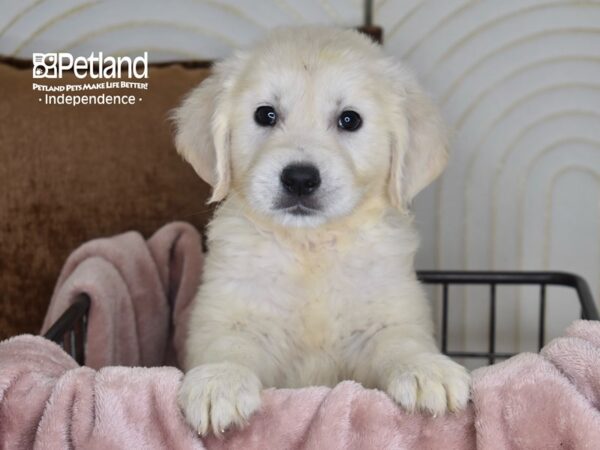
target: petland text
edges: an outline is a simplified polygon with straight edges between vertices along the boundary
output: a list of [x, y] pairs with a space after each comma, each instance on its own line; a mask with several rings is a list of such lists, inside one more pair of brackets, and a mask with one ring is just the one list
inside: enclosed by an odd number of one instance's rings
[[33, 53], [32, 57], [33, 61], [33, 78], [62, 78], [64, 72], [71, 70], [78, 79], [89, 77], [93, 79], [102, 78], [106, 79], [127, 77], [128, 78], [144, 79], [148, 77], [148, 53], [144, 52], [143, 56], [139, 56], [132, 58], [127, 56], [123, 57], [104, 56], [100, 51], [97, 56], [92, 52], [89, 57], [80, 56], [75, 58], [69, 53], [60, 52], [62, 53]]

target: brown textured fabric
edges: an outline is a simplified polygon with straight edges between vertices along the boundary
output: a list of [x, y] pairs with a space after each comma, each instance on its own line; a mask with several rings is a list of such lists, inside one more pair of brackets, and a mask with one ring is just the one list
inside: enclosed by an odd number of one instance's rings
[[[144, 100], [134, 105], [69, 106], [45, 105], [37, 99], [43, 95], [32, 90], [32, 76], [30, 67], [17, 68], [15, 64], [0, 64], [0, 339], [14, 334], [38, 331], [62, 265], [71, 251], [87, 240], [135, 229], [147, 236], [164, 224], [174, 220], [185, 220], [202, 229], [210, 212], [205, 203], [209, 189], [176, 153], [172, 143], [171, 126], [167, 119], [168, 111], [179, 103], [182, 96], [207, 75], [207, 68], [185, 68], [179, 65], [150, 68], [148, 91], [130, 91]], [[78, 83], [70, 73], [61, 83]]]

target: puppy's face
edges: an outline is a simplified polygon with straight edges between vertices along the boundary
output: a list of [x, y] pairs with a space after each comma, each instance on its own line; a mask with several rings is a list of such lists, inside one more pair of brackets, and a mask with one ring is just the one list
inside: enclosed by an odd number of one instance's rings
[[383, 192], [389, 168], [390, 152], [389, 124], [384, 100], [374, 85], [372, 75], [368, 69], [357, 67], [355, 58], [338, 55], [328, 50], [315, 49], [314, 54], [280, 55], [275, 60], [263, 55], [258, 64], [251, 64], [239, 80], [237, 101], [233, 106], [231, 125], [231, 143], [232, 186], [253, 209], [283, 224], [297, 225], [317, 225], [331, 219], [349, 214], [364, 197], [375, 192]]
[[311, 28], [301, 28], [277, 32], [249, 53], [238, 55], [216, 67], [214, 75], [193, 92], [176, 112], [178, 149], [192, 164], [203, 178], [213, 186], [213, 200], [222, 200], [232, 189], [253, 212], [280, 224], [294, 226], [315, 226], [352, 213], [358, 205], [373, 197], [381, 197], [402, 210], [413, 196], [439, 174], [446, 161], [445, 142], [438, 115], [411, 77], [401, 68], [383, 57], [380, 50], [366, 38], [352, 31]]

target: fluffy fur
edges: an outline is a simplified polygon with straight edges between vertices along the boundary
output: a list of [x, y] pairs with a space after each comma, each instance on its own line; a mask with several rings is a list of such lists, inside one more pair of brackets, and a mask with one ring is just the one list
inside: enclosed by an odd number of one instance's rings
[[[214, 74], [189, 95], [175, 114], [177, 149], [213, 188], [212, 201], [223, 201], [208, 228], [208, 251], [202, 283], [192, 311], [185, 363], [186, 374], [177, 399], [189, 423], [203, 435], [211, 430], [218, 435], [233, 425], [241, 427], [260, 406], [262, 388], [336, 384], [347, 378], [384, 391], [407, 410], [423, 410], [435, 414], [462, 409], [469, 398], [469, 377], [466, 370], [440, 353], [436, 347], [428, 302], [414, 274], [413, 261], [418, 242], [408, 208], [413, 197], [440, 174], [446, 162], [446, 138], [439, 114], [408, 71], [383, 55], [380, 48], [355, 31], [312, 27], [278, 30], [251, 51], [240, 53], [215, 67]], [[279, 174], [288, 163], [308, 162], [319, 168], [322, 182], [314, 196], [318, 208], [309, 215], [295, 215], [275, 206], [283, 194]], [[261, 105], [272, 105], [280, 116], [276, 127], [260, 127], [253, 120], [254, 111]], [[342, 110], [357, 110], [364, 123], [355, 133], [338, 129], [337, 120]]]

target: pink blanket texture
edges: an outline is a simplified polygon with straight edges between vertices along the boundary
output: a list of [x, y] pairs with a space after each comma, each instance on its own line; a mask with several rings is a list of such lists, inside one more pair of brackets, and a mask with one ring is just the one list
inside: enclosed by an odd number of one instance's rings
[[183, 373], [176, 366], [185, 330], [186, 310], [200, 281], [202, 262], [201, 241], [197, 232], [188, 224], [174, 223], [164, 227], [147, 241], [133, 231], [110, 239], [99, 239], [83, 245], [70, 256], [60, 276], [43, 329], [47, 329], [81, 291], [90, 294], [91, 300], [86, 366], [81, 367], [57, 345], [39, 336], [22, 335], [0, 342], [0, 449], [57, 449], [68, 448], [95, 449], [155, 449], [473, 449], [600, 449], [600, 322], [575, 321], [563, 337], [550, 342], [539, 354], [521, 354], [502, 363], [473, 372], [472, 401], [464, 412], [438, 417], [405, 413], [380, 391], [366, 389], [348, 380], [332, 388], [268, 389], [263, 392], [263, 405], [246, 429], [229, 431], [222, 440], [212, 437], [201, 440], [185, 422], [174, 399]]

